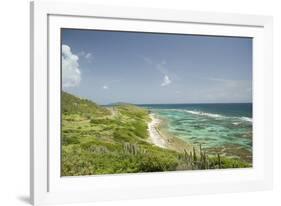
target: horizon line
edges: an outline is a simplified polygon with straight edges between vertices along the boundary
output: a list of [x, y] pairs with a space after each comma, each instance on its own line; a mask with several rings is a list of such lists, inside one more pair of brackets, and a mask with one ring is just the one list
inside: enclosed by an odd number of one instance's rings
[[108, 106], [116, 104], [125, 104], [142, 105], [155, 105], [172, 104], [253, 104], [253, 102], [203, 102], [185, 103], [134, 103], [118, 101], [112, 103], [108, 103], [104, 104], [103, 103], [99, 103], [92, 99], [87, 97], [82, 97], [78, 95], [70, 93], [61, 89], [61, 92], [64, 92], [77, 97], [82, 99], [86, 99], [98, 104], [99, 105], [104, 106]]
[[100, 104], [103, 106], [108, 106], [121, 104], [125, 104], [140, 105], [163, 105], [167, 104], [171, 105], [188, 104], [253, 104], [253, 102], [212, 102], [210, 103], [206, 102], [202, 103], [204, 102], [194, 103], [137, 103], [121, 102], [116, 102], [117, 103]]

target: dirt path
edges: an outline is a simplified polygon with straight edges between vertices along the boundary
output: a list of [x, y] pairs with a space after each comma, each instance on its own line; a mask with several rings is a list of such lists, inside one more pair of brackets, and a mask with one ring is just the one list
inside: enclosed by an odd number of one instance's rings
[[110, 110], [111, 113], [110, 118], [113, 118], [117, 116], [118, 115], [118, 111], [115, 111], [117, 110], [113, 107], [109, 107], [108, 110]]

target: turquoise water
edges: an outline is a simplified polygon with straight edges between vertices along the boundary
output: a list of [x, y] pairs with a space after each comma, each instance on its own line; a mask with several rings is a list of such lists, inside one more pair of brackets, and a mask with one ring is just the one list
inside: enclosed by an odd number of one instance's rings
[[176, 104], [140, 105], [147, 108], [152, 112], [156, 114], [159, 118], [166, 120], [167, 124], [166, 130], [173, 135], [195, 145], [200, 145], [210, 154], [214, 154], [219, 153], [228, 156], [236, 157], [251, 163], [252, 157], [252, 103], [238, 103], [236, 104]]

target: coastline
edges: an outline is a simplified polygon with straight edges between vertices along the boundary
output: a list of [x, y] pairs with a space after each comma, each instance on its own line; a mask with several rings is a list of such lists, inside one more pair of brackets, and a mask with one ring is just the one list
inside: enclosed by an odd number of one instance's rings
[[168, 141], [165, 137], [161, 135], [158, 128], [161, 122], [161, 120], [157, 118], [156, 118], [154, 114], [150, 114], [151, 121], [148, 123], [149, 139], [150, 142], [155, 145], [162, 148], [167, 148], [167, 145]]
[[157, 116], [153, 113], [152, 113], [148, 116], [150, 116], [151, 120], [148, 124], [149, 140], [149, 142], [159, 147], [176, 151], [181, 152], [185, 152], [183, 151], [189, 152], [193, 150], [193, 145], [188, 143], [185, 141], [171, 135], [164, 131], [163, 128], [166, 127], [166, 123], [162, 120], [156, 117]]

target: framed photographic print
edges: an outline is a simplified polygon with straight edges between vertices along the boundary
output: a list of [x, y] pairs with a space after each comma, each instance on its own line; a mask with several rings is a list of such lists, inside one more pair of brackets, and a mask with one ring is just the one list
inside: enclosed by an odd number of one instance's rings
[[39, 2], [31, 2], [31, 178], [31, 198], [34, 205], [42, 204], [157, 197], [226, 192], [234, 192], [271, 189], [272, 183], [272, 18], [264, 16], [229, 14], [151, 9], [112, 7], [87, 4]]

